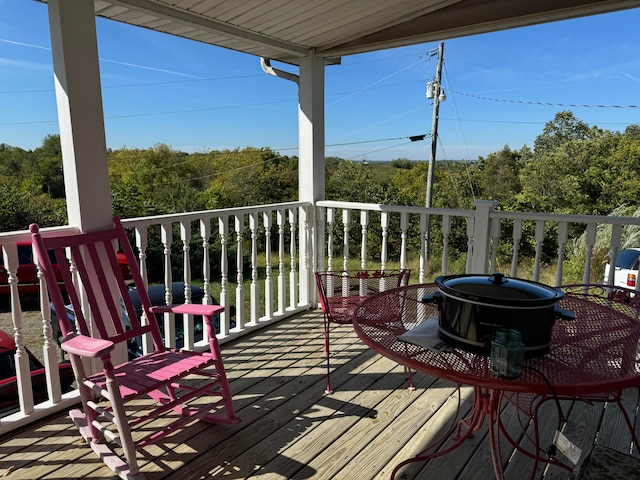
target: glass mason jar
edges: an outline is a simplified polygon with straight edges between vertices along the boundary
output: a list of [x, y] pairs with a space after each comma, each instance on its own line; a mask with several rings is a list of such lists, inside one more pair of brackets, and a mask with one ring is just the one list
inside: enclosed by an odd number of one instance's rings
[[491, 344], [490, 363], [490, 368], [493, 373], [500, 378], [513, 379], [518, 378], [521, 373], [524, 359], [524, 345], [521, 340], [521, 335], [519, 331], [514, 329], [498, 329], [495, 337]]

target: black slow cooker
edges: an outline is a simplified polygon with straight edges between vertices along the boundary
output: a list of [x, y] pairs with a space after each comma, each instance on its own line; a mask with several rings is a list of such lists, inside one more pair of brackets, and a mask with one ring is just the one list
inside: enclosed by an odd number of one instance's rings
[[556, 304], [565, 296], [561, 290], [540, 283], [506, 276], [499, 273], [489, 275], [459, 275], [441, 276], [435, 279], [439, 292], [425, 296], [422, 300], [426, 302], [437, 303], [439, 312], [439, 337], [446, 342], [465, 350], [489, 356], [491, 343], [498, 329], [517, 329], [520, 333], [527, 358], [543, 355], [548, 352], [550, 347], [552, 327], [557, 319], [570, 320], [574, 318], [573, 312], [561, 308]]

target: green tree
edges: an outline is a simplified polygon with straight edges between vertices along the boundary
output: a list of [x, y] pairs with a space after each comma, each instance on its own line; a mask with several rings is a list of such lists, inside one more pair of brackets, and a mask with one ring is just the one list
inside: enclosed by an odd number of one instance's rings
[[515, 195], [519, 193], [521, 189], [519, 173], [522, 163], [521, 161], [522, 153], [516, 150], [512, 150], [506, 145], [502, 150], [488, 155], [486, 159], [480, 158], [476, 170], [480, 189], [479, 194], [481, 198], [488, 200], [496, 200], [502, 204], [510, 203]]
[[208, 155], [208, 163], [212, 173], [208, 187], [205, 193], [207, 208], [227, 208], [268, 203], [291, 201], [297, 200], [297, 184], [298, 180], [297, 159], [280, 155], [269, 148], [258, 148], [248, 147], [242, 150], [238, 149], [212, 152]]
[[409, 170], [413, 168], [415, 162], [413, 162], [410, 160], [406, 158], [397, 158], [399, 159], [395, 159], [390, 162], [390, 166], [395, 167], [393, 168], [405, 169]]
[[548, 122], [545, 126], [542, 133], [534, 141], [534, 155], [539, 158], [546, 155], [551, 155], [555, 153], [570, 141], [582, 141], [590, 138], [591, 130], [589, 126], [584, 122], [580, 120], [570, 111], [563, 111], [557, 113], [552, 121]]
[[34, 150], [33, 155], [34, 164], [30, 165], [25, 165], [22, 176], [28, 188], [34, 191], [37, 190], [50, 196], [55, 199], [61, 199], [65, 197], [61, 144], [59, 135], [48, 135], [42, 140], [42, 145]]

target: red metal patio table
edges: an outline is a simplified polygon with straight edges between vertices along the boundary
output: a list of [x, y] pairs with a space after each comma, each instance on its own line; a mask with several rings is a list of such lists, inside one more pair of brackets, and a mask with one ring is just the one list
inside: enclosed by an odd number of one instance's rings
[[[517, 449], [533, 460], [532, 479], [540, 461], [572, 470], [570, 465], [549, 454], [540, 446], [537, 414], [541, 404], [550, 399], [615, 402], [621, 410], [637, 449], [639, 444], [629, 417], [620, 400], [623, 389], [640, 385], [640, 322], [634, 298], [630, 295], [615, 296], [604, 286], [568, 286], [559, 305], [575, 313], [575, 321], [558, 320], [553, 328], [549, 354], [525, 360], [522, 373], [517, 380], [497, 378], [490, 370], [488, 357], [456, 348], [451, 351], [441, 352], [398, 340], [399, 336], [426, 321], [434, 321], [438, 314], [436, 305], [420, 302], [424, 295], [437, 291], [436, 284], [420, 284], [393, 289], [373, 295], [363, 301], [354, 313], [353, 324], [357, 335], [375, 351], [412, 369], [462, 385], [472, 385], [475, 394], [471, 414], [460, 421], [455, 418], [447, 435], [456, 428], [455, 442], [442, 450], [436, 450], [438, 442], [396, 466], [391, 476], [392, 480], [400, 468], [410, 462], [425, 460], [446, 454], [459, 446], [489, 418], [489, 433], [494, 470], [498, 479], [504, 478], [499, 439], [501, 435]], [[521, 411], [531, 416], [534, 426], [531, 451], [523, 448], [509, 435], [500, 418], [502, 401], [510, 401]]]

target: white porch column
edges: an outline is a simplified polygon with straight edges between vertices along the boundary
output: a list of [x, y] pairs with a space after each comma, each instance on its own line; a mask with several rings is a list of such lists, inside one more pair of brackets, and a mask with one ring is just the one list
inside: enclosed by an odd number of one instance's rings
[[477, 200], [472, 204], [475, 208], [475, 215], [471, 271], [466, 273], [481, 274], [486, 274], [488, 269], [488, 262], [490, 254], [491, 246], [490, 242], [491, 238], [490, 234], [491, 230], [491, 219], [490, 215], [498, 203], [497, 201], [489, 200]]
[[[325, 143], [324, 88], [324, 72], [325, 64], [323, 59], [310, 52], [308, 56], [300, 61], [299, 76], [299, 162], [298, 166], [299, 176], [298, 184], [300, 201], [309, 201], [314, 203], [325, 198], [325, 164], [324, 147]], [[318, 263], [318, 244], [324, 240], [318, 237], [318, 232], [323, 230], [316, 227], [315, 208], [311, 208], [305, 211], [309, 216], [301, 215], [299, 230], [301, 236], [300, 245], [300, 259], [306, 261], [300, 265], [300, 282], [301, 300], [305, 298], [312, 299], [316, 298], [315, 284], [313, 280], [313, 273]], [[310, 241], [303, 240], [302, 235], [311, 235]]]
[[309, 55], [300, 61], [299, 80], [299, 200], [313, 202], [325, 199], [325, 151], [324, 78], [324, 60], [311, 52]]
[[94, 8], [94, 2], [71, 2], [63, 0], [48, 0], [48, 7], [57, 103], [63, 161], [63, 167], [69, 223], [83, 231], [90, 231], [111, 225], [112, 210], [110, 185], [108, 173], [96, 32]]

